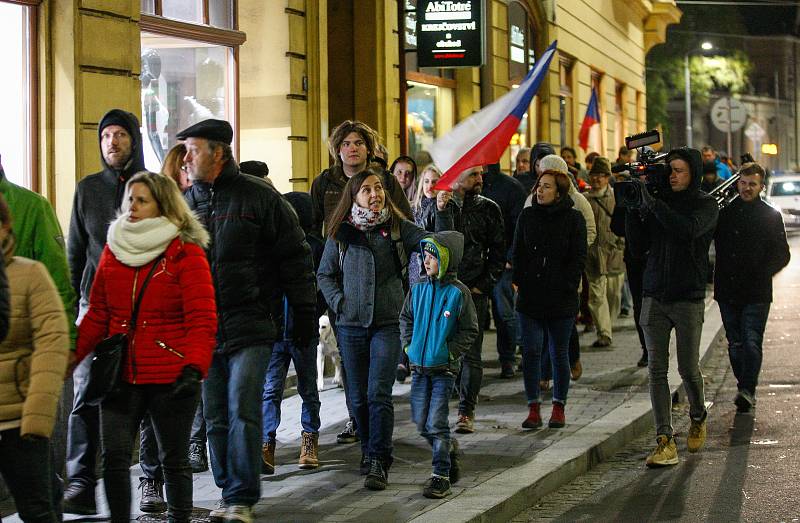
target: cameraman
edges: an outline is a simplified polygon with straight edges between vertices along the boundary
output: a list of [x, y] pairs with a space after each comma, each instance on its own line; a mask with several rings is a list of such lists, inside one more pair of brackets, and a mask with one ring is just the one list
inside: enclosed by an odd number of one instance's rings
[[667, 377], [669, 364], [669, 345], [672, 328], [676, 331], [678, 367], [690, 404], [691, 425], [687, 439], [688, 452], [697, 452], [705, 441], [707, 412], [704, 405], [703, 377], [699, 368], [699, 347], [704, 316], [704, 302], [708, 269], [708, 252], [719, 213], [716, 201], [701, 191], [702, 161], [699, 151], [685, 147], [673, 150], [666, 157], [668, 179], [661, 183], [664, 187], [657, 200], [640, 179], [631, 180], [638, 185], [640, 197], [639, 209], [628, 213], [626, 223], [626, 235], [634, 255], [647, 255], [643, 284], [643, 298], [640, 324], [643, 329], [649, 354], [650, 392], [655, 421], [658, 447], [647, 457], [646, 464], [652, 467], [678, 464], [678, 460], [671, 419], [671, 396]]

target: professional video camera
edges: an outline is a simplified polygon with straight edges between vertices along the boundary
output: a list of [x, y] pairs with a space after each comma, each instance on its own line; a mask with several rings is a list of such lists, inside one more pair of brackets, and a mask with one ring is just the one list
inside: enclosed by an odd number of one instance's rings
[[[638, 161], [614, 166], [611, 172], [618, 173], [627, 171], [629, 178], [638, 178], [645, 176], [645, 186], [647, 191], [656, 198], [666, 190], [669, 190], [669, 172], [668, 167], [664, 162], [667, 153], [658, 154], [647, 146], [661, 142], [658, 130], [653, 130], [630, 136], [625, 138], [626, 145], [629, 150], [638, 149]], [[615, 182], [614, 187], [615, 199], [618, 204], [630, 208], [639, 208], [642, 202], [641, 185], [629, 179]]]

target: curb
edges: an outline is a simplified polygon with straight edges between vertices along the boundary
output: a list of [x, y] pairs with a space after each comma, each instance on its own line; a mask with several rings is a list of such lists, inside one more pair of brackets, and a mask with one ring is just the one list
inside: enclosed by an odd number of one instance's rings
[[[509, 520], [538, 500], [579, 476], [613, 455], [652, 425], [652, 410], [648, 393], [636, 393], [632, 397], [603, 417], [578, 430], [575, 434], [556, 443], [536, 454], [533, 460], [501, 473], [477, 487], [447, 501], [412, 520], [419, 523], [462, 522], [492, 522]], [[700, 362], [705, 363], [711, 354], [709, 350], [723, 328], [717, 303], [710, 299], [706, 305], [705, 316], [700, 347]], [[678, 372], [673, 337], [671, 344], [670, 370], [668, 376], [672, 394], [683, 388]], [[498, 496], [498, 491], [506, 494]]]

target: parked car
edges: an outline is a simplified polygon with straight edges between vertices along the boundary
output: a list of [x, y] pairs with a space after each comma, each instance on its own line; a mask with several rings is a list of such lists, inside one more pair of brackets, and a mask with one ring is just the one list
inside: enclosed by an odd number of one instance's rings
[[768, 180], [766, 190], [766, 200], [772, 205], [781, 211], [785, 224], [787, 228], [800, 228], [800, 173], [774, 173]]

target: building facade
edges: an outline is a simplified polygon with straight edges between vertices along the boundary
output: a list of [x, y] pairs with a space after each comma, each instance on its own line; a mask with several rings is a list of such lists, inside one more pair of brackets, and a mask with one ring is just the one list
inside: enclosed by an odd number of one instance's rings
[[2, 87], [7, 100], [21, 100], [0, 109], [7, 125], [0, 136], [0, 153], [8, 177], [49, 197], [63, 225], [68, 222], [75, 184], [101, 167], [96, 126], [108, 108], [125, 108], [141, 118], [148, 169], [157, 170], [165, 153], [176, 143], [175, 133], [194, 122], [209, 117], [229, 119], [235, 128], [234, 148], [238, 159], [267, 161], [273, 181], [281, 191], [308, 189], [314, 177], [330, 163], [326, 139], [333, 126], [346, 119], [360, 119], [378, 130], [392, 157], [402, 154], [417, 155], [461, 120], [514, 88], [552, 41], [558, 39], [557, 56], [501, 164], [509, 172], [516, 149], [542, 140], [577, 148], [578, 132], [593, 88], [597, 91], [602, 121], [589, 149], [614, 158], [626, 134], [645, 130], [644, 58], [650, 47], [664, 41], [666, 26], [679, 21], [680, 12], [672, 0], [460, 0], [461, 5], [479, 2], [484, 14], [484, 66], [454, 69], [418, 67], [416, 52], [416, 0], [0, 0], [0, 33], [6, 52], [0, 64], [23, 73]]

